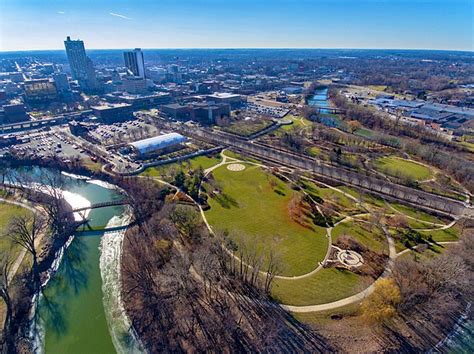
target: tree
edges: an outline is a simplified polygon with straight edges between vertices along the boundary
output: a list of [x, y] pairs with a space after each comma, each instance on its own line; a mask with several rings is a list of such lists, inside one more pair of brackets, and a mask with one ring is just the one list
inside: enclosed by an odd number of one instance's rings
[[13, 307], [11, 298], [10, 293], [10, 281], [9, 276], [11, 265], [12, 263], [7, 255], [2, 255], [2, 258], [0, 260], [0, 297], [4, 301], [5, 307], [5, 317], [3, 331], [1, 332], [0, 341], [1, 346], [6, 346], [2, 352], [9, 352], [13, 349], [12, 337], [10, 333], [10, 327], [13, 311]]
[[174, 185], [178, 187], [178, 188], [182, 188], [184, 185], [186, 178], [185, 174], [183, 170], [179, 170], [176, 175], [174, 179]]
[[365, 321], [369, 323], [383, 323], [387, 321], [396, 314], [396, 308], [401, 299], [400, 290], [394, 280], [387, 277], [376, 282], [374, 291], [364, 300], [361, 306], [362, 314]]
[[170, 214], [170, 219], [171, 219], [181, 235], [182, 236], [191, 240], [196, 241], [201, 238], [201, 231], [202, 223], [201, 218], [198, 212], [194, 209], [189, 207], [183, 206], [176, 206]]
[[362, 125], [359, 121], [355, 120], [350, 120], [352, 121], [347, 122], [347, 127], [350, 133], [352, 134], [356, 131], [362, 127]]
[[38, 252], [36, 243], [41, 233], [43, 232], [46, 224], [41, 216], [34, 214], [31, 216], [15, 216], [10, 222], [8, 226], [7, 231], [13, 243], [14, 243], [25, 249], [32, 256], [33, 266], [32, 264], [33, 285], [35, 291], [39, 289], [40, 283], [38, 264]]

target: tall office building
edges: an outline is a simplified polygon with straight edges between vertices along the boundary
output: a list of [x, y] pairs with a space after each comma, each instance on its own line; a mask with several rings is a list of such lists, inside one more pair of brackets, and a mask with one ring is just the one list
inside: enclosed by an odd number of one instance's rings
[[67, 56], [70, 66], [73, 79], [78, 80], [79, 84], [83, 89], [88, 90], [92, 90], [97, 89], [97, 81], [93, 64], [89, 57], [87, 56], [85, 51], [84, 42], [80, 40], [71, 40], [69, 36], [68, 36], [66, 41], [64, 41]]
[[132, 51], [130, 51], [124, 52], [124, 58], [125, 64], [128, 70], [135, 76], [142, 77], [140, 78], [145, 78], [145, 71], [144, 58], [143, 53], [140, 48], [136, 48]]

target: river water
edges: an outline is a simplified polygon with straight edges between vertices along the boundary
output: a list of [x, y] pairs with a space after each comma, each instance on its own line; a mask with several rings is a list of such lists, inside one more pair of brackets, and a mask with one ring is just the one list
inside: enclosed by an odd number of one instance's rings
[[335, 127], [339, 126], [340, 122], [339, 118], [335, 115], [330, 113], [330, 111], [323, 108], [330, 107], [328, 99], [328, 88], [319, 88], [315, 90], [313, 95], [308, 98], [307, 102], [309, 106], [321, 108], [320, 111], [319, 121], [323, 124], [330, 127]]
[[[36, 315], [32, 328], [36, 341], [37, 352], [54, 353], [139, 353], [138, 344], [130, 330], [130, 325], [122, 306], [120, 288], [120, 271], [122, 243], [124, 231], [113, 232], [98, 232], [81, 235], [77, 234], [64, 252], [57, 270], [50, 279], [39, 299]], [[122, 198], [116, 190], [109, 188], [99, 181], [86, 181], [66, 176], [65, 199], [74, 207]], [[105, 225], [109, 227], [127, 225], [129, 221], [129, 214], [125, 207], [119, 206], [91, 210], [88, 216], [92, 227]]]

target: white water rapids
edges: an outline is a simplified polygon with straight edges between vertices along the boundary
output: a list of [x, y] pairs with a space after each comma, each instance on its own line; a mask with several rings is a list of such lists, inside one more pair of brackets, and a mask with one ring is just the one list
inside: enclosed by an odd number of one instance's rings
[[[121, 264], [122, 246], [125, 233], [125, 229], [120, 231], [105, 232], [101, 238], [100, 249], [100, 270], [102, 281], [103, 301], [105, 313], [111, 337], [115, 348], [118, 353], [142, 353], [143, 351], [132, 328], [128, 317], [123, 306], [121, 295]], [[129, 224], [131, 218], [130, 213], [126, 213], [119, 217], [117, 215], [110, 219], [107, 228], [122, 226]]]

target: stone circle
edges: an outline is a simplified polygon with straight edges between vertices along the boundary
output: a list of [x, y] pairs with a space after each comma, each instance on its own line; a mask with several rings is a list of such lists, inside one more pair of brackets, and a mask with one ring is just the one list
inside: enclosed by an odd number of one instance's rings
[[363, 260], [362, 256], [358, 253], [354, 251], [348, 250], [340, 250], [337, 255], [338, 260], [343, 264], [350, 267], [358, 267], [362, 265], [363, 264]]
[[245, 165], [238, 163], [234, 163], [227, 165], [227, 169], [234, 172], [242, 171], [246, 168]]

